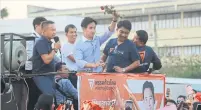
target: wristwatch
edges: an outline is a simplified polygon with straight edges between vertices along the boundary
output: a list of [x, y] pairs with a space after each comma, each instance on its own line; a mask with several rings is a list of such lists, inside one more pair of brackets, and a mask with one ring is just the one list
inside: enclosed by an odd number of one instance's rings
[[122, 68], [122, 72], [125, 72], [127, 70], [124, 68]]
[[58, 49], [54, 48], [51, 50], [54, 50], [57, 54]]

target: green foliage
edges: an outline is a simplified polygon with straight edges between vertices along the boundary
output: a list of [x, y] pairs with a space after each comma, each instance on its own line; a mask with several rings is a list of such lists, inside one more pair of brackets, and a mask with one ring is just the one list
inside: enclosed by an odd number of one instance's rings
[[1, 8], [1, 19], [8, 17], [9, 14], [7, 8], [3, 8], [2, 10]]
[[170, 77], [174, 77], [191, 78], [196, 78], [201, 79], [201, 56], [197, 56], [199, 55], [195, 56], [181, 57], [178, 56], [176, 57], [165, 57], [161, 58], [162, 63], [163, 65], [163, 69], [162, 67], [161, 72], [166, 74], [166, 75]]

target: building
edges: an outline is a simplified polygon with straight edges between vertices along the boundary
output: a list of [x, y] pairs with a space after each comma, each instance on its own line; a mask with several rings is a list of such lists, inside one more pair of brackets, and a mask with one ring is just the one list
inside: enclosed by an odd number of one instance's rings
[[[33, 25], [32, 23], [34, 18], [26, 18], [28, 19], [24, 19], [8, 20], [1, 20], [0, 23], [0, 28], [1, 32], [0, 33], [15, 33], [23, 35], [30, 35], [34, 32]], [[57, 36], [61, 37], [60, 38], [60, 40], [63, 44], [66, 40], [65, 34], [64, 30], [66, 25], [71, 23], [75, 25], [77, 28], [77, 32], [78, 36], [81, 36], [82, 34], [82, 30], [80, 26], [81, 20], [83, 19], [82, 17], [66, 16], [53, 16], [51, 17], [45, 17], [49, 20], [50, 20], [54, 21], [56, 26], [57, 32]]]
[[[115, 8], [123, 17], [122, 19], [127, 19], [132, 21], [132, 32], [129, 38], [132, 39], [135, 31], [141, 29], [147, 30], [149, 34], [149, 38], [148, 45], [157, 47], [158, 53], [160, 56], [164, 56], [197, 55], [201, 54], [201, 34], [198, 33], [201, 31], [201, 0], [164, 0], [162, 1], [150, 2], [146, 3], [132, 4], [116, 5]], [[96, 7], [82, 8], [72, 9], [58, 10], [52, 9], [40, 11], [34, 11], [33, 7], [28, 5], [28, 9], [32, 7], [32, 12], [28, 12], [28, 17], [34, 17], [43, 15], [44, 16], [82, 16], [80, 17], [89, 16], [95, 18], [102, 27], [106, 28], [111, 20], [111, 15], [104, 15], [100, 7]], [[156, 33], [155, 35], [154, 28], [154, 20], [156, 24]]]

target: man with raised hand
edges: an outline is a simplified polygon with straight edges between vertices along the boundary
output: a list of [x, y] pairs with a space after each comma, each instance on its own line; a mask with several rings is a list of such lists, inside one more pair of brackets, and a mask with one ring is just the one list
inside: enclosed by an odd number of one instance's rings
[[115, 29], [117, 20], [118, 20], [119, 16], [115, 11], [112, 15], [113, 15], [111, 24], [110, 25], [102, 36], [97, 36], [95, 35], [97, 22], [92, 18], [88, 17], [86, 17], [82, 20], [81, 25], [81, 26], [83, 30], [83, 35], [80, 41], [76, 44], [75, 53], [75, 60], [78, 67], [78, 71], [83, 71], [98, 72], [102, 72], [102, 66], [104, 66], [104, 63], [100, 61], [100, 47], [113, 33]]

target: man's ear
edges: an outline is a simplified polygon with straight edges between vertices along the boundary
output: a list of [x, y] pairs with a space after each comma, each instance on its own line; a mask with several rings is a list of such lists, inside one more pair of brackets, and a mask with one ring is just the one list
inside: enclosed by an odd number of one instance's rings
[[41, 27], [41, 25], [37, 25], [36, 23], [35, 28], [36, 29], [37, 27]]

